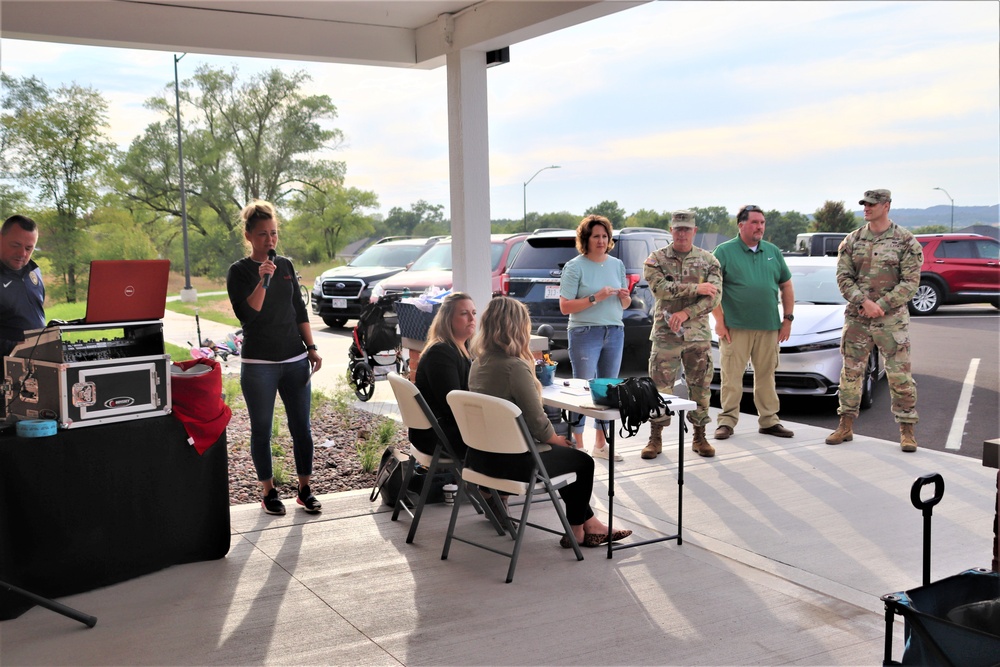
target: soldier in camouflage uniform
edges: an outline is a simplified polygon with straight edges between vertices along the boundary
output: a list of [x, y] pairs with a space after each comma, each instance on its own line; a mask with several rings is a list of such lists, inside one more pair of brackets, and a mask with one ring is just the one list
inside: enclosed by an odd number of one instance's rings
[[[721, 299], [722, 277], [719, 261], [710, 253], [693, 246], [696, 216], [691, 211], [677, 211], [672, 214], [671, 227], [673, 243], [652, 253], [644, 263], [644, 276], [657, 299], [651, 336], [652, 348], [648, 372], [660, 392], [671, 393], [682, 363], [690, 397], [698, 406], [697, 410], [688, 412], [688, 420], [694, 425], [693, 450], [702, 456], [711, 457], [716, 452], [705, 437], [705, 427], [711, 421], [708, 413], [713, 365], [710, 352], [711, 338], [708, 316]], [[670, 423], [669, 417], [651, 420], [650, 440], [641, 452], [642, 459], [654, 459], [662, 450], [662, 429]]]
[[916, 385], [911, 375], [908, 304], [918, 287], [923, 256], [921, 246], [911, 233], [892, 222], [888, 217], [892, 195], [887, 189], [867, 190], [859, 203], [863, 206], [866, 225], [848, 235], [839, 247], [837, 277], [840, 290], [847, 302], [841, 347], [843, 366], [840, 380], [839, 407], [840, 422], [838, 428], [825, 439], [827, 444], [835, 445], [853, 439], [853, 423], [859, 413], [864, 374], [873, 345], [884, 355], [892, 402], [892, 411], [900, 427], [902, 452], [914, 452], [917, 448], [913, 427], [918, 422]]

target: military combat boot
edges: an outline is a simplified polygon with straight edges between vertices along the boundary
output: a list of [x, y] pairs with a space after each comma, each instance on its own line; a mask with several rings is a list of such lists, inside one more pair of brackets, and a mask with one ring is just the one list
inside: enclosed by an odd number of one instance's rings
[[836, 430], [826, 437], [825, 442], [830, 445], [836, 445], [844, 442], [853, 440], [853, 425], [854, 417], [847, 415], [841, 415], [839, 424]]
[[917, 449], [917, 443], [914, 434], [914, 424], [910, 423], [900, 423], [899, 425], [901, 437], [901, 448], [903, 452], [915, 452]]
[[650, 421], [650, 435], [649, 440], [645, 447], [641, 450], [641, 459], [655, 459], [662, 451], [662, 433], [664, 426], [669, 425], [669, 419], [666, 423], [654, 421]]
[[715, 454], [715, 449], [707, 440], [705, 434], [705, 425], [694, 425], [694, 433], [692, 443], [692, 450], [700, 455], [704, 457], [713, 457]]

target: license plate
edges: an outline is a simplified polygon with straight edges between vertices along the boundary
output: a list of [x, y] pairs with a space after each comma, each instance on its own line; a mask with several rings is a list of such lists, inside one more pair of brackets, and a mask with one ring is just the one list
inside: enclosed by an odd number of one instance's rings
[[338, 309], [347, 309], [347, 300], [344, 298], [331, 298], [331, 308]]
[[560, 295], [560, 286], [557, 284], [553, 285], [545, 285], [544, 299], [559, 299]]

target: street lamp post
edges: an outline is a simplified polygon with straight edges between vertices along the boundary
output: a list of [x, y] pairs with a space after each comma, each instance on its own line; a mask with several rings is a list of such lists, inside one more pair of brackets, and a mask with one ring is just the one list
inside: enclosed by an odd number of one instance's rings
[[177, 143], [179, 170], [179, 183], [181, 204], [183, 248], [184, 252], [185, 285], [181, 292], [181, 302], [197, 302], [197, 292], [192, 286], [190, 280], [190, 271], [187, 221], [186, 212], [186, 195], [184, 179], [181, 121], [179, 102], [179, 85], [177, 64], [186, 54], [174, 55], [176, 120], [177, 132]]
[[943, 191], [948, 198], [951, 202], [951, 220], [950, 231], [954, 233], [954, 200], [944, 188], [936, 187], [932, 189]]
[[550, 169], [557, 169], [561, 167], [557, 165], [551, 165], [538, 170], [533, 176], [523, 183], [523, 202], [524, 206], [523, 219], [523, 223], [524, 231], [527, 232], [526, 217], [526, 187], [535, 177], [543, 171]]

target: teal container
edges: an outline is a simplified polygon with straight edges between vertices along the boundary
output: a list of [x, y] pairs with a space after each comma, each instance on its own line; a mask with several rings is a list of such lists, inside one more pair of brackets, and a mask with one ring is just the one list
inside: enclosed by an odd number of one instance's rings
[[553, 383], [555, 371], [557, 367], [557, 363], [547, 364], [543, 363], [541, 364], [536, 364], [535, 368], [537, 377], [542, 386], [549, 386]]
[[589, 383], [592, 399], [596, 405], [610, 406], [608, 395], [608, 387], [619, 384], [623, 381], [618, 378], [596, 378], [589, 380]]

